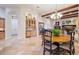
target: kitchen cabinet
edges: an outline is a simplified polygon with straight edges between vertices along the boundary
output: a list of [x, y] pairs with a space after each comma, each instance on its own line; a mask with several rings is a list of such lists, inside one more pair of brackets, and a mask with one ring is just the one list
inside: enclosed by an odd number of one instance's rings
[[5, 39], [5, 19], [4, 18], [0, 18], [0, 39]]

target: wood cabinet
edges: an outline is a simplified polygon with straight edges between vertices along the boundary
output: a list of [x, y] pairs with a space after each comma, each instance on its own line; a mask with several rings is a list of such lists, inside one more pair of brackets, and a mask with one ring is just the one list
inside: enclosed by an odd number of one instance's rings
[[26, 34], [27, 36], [25, 37], [30, 37], [34, 36], [34, 32], [32, 31], [27, 31]]
[[0, 28], [5, 28], [5, 23], [4, 25], [5, 21], [3, 18], [0, 18]]
[[0, 18], [0, 39], [5, 39], [5, 19], [4, 18]]
[[35, 18], [30, 15], [31, 16], [26, 16], [26, 37], [32, 37], [36, 35], [36, 23]]
[[4, 32], [0, 32], [0, 39], [4, 39], [5, 37], [5, 32], [3, 31]]

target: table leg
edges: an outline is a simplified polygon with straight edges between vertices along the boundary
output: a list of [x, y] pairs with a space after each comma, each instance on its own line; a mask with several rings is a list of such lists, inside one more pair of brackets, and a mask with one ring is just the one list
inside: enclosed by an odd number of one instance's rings
[[57, 46], [56, 50], [56, 54], [59, 55], [60, 53], [60, 44], [57, 42], [53, 43]]

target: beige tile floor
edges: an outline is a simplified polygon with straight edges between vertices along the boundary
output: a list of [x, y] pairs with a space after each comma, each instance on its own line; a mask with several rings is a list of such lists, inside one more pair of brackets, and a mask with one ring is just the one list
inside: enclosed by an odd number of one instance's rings
[[[15, 55], [20, 54], [31, 55], [29, 54], [34, 55], [41, 55], [42, 53], [42, 49], [43, 51], [41, 44], [41, 39], [39, 39], [36, 37], [31, 37], [33, 38], [21, 39], [11, 40], [5, 41], [6, 44], [4, 48], [0, 51], [0, 54], [5, 55], [14, 55], [17, 54]], [[39, 36], [39, 38], [40, 38], [40, 37]], [[12, 43], [12, 41], [13, 41], [13, 42]]]
[[[2, 48], [2, 49], [0, 49], [0, 55], [42, 55], [43, 52], [43, 47], [41, 46], [41, 43], [42, 41], [40, 36], [38, 37], [27, 38], [27, 39], [12, 39], [12, 40], [7, 40], [5, 41], [6, 44], [4, 44], [4, 41], [0, 41], [0, 48]], [[75, 43], [76, 53], [74, 54], [79, 55], [79, 42], [77, 42]], [[4, 47], [3, 46], [4, 46]], [[2, 47], [3, 47], [3, 48]]]

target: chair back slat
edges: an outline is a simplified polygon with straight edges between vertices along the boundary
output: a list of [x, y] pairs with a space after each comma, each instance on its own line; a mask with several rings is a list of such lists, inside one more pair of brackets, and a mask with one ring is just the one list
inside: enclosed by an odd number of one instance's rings
[[44, 36], [44, 40], [52, 41], [52, 32], [49, 30], [45, 30], [43, 36]]

